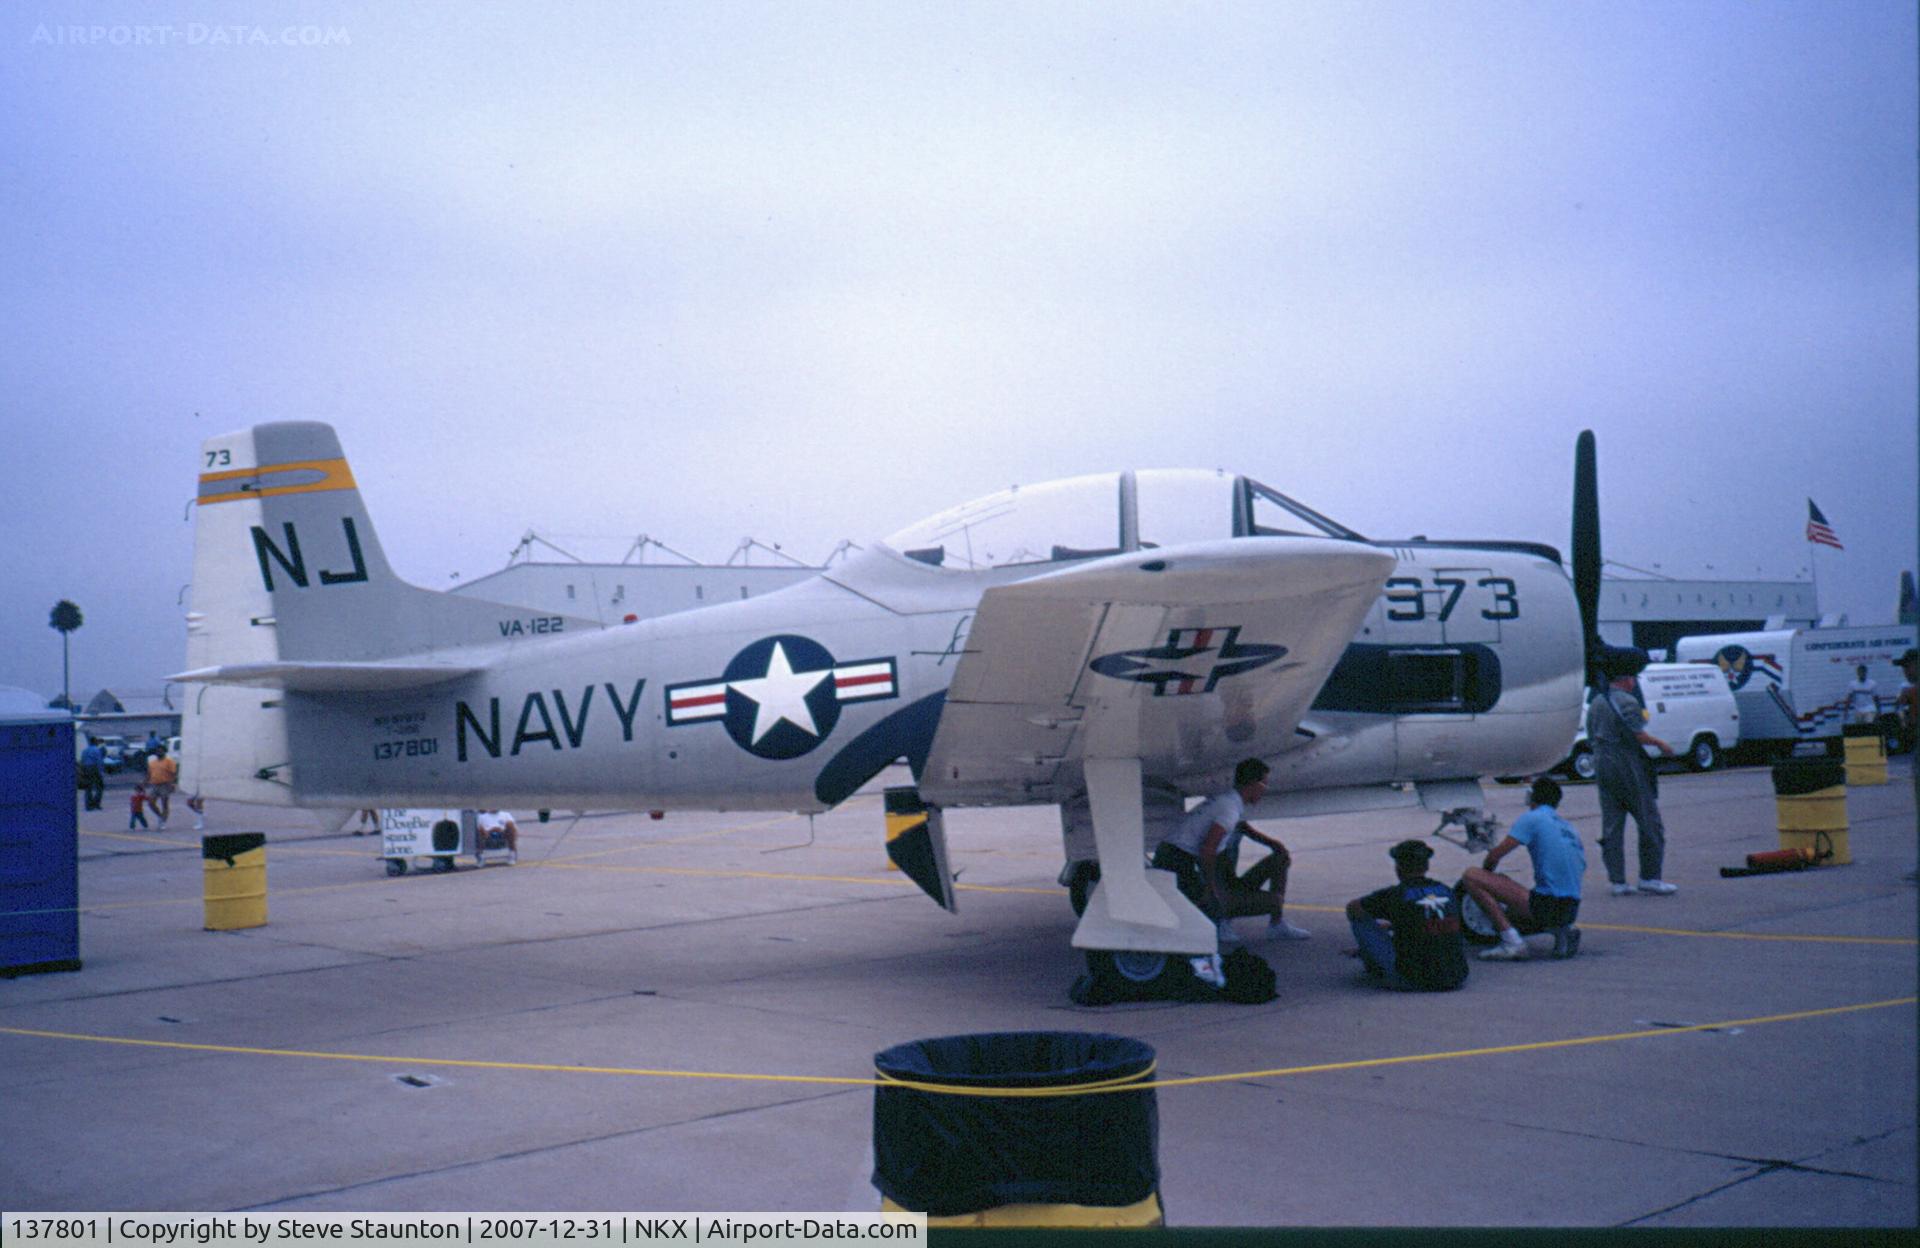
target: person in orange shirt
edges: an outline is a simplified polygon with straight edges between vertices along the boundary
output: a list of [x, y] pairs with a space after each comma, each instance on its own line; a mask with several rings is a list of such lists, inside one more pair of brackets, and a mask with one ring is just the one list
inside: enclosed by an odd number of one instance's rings
[[170, 811], [170, 798], [176, 787], [178, 779], [178, 762], [167, 755], [165, 748], [161, 747], [157, 752], [150, 756], [147, 762], [149, 801], [157, 818], [158, 827], [164, 830]]

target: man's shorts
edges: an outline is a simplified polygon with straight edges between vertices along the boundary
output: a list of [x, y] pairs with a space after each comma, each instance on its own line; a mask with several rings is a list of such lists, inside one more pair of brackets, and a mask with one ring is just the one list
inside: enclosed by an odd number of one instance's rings
[[1217, 918], [1216, 909], [1210, 894], [1200, 860], [1171, 843], [1163, 842], [1156, 849], [1152, 862], [1152, 867], [1173, 872], [1180, 892], [1211, 918]]
[[1556, 896], [1533, 891], [1529, 895], [1529, 909], [1534, 922], [1540, 930], [1545, 930], [1573, 925], [1580, 906], [1580, 899]]

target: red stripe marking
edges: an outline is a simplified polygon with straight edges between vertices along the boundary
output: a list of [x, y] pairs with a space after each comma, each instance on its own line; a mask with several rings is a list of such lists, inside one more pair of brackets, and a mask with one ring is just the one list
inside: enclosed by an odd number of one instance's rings
[[1211, 639], [1213, 630], [1209, 629], [1202, 629], [1196, 634], [1195, 645], [1200, 648], [1208, 648], [1211, 643]]
[[889, 672], [856, 677], [836, 677], [836, 688], [843, 689], [864, 685], [891, 683], [893, 677]]
[[683, 710], [718, 704], [725, 702], [725, 692], [694, 698], [676, 698], [672, 704], [674, 710]]

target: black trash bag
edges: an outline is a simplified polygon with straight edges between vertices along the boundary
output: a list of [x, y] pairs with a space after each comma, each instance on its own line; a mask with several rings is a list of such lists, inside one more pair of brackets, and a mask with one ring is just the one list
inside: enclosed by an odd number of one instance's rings
[[1822, 758], [1797, 759], [1783, 761], [1773, 766], [1771, 774], [1776, 796], [1802, 796], [1838, 786], [1844, 786], [1846, 782], [1846, 771], [1843, 763]]
[[1257, 1004], [1277, 999], [1277, 977], [1270, 965], [1260, 956], [1243, 947], [1231, 949], [1223, 958], [1223, 970], [1227, 981], [1225, 987], [1219, 990], [1219, 996], [1226, 1001], [1234, 1003]]
[[[1157, 1107], [1153, 1089], [1047, 1097], [954, 1095], [883, 1084], [875, 1090], [873, 1184], [889, 1201], [934, 1217], [963, 1215], [1012, 1204], [1071, 1204], [1121, 1208], [1147, 1199], [1157, 1188]], [[909, 1042], [877, 1053], [874, 1062], [881, 1077], [958, 1088], [1031, 1088], [1091, 1085], [1147, 1077], [1155, 1062], [1154, 1048], [1140, 1040], [1106, 1034], [1069, 1032], [1014, 1032], [953, 1036]]]

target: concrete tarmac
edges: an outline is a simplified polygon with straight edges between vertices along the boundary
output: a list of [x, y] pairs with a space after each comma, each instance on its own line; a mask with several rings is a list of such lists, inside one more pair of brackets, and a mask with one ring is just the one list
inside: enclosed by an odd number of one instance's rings
[[[871, 1211], [872, 1054], [911, 1038], [991, 1030], [1089, 1030], [1138, 1036], [1157, 1048], [1161, 1080], [1159, 1098], [1161, 1190], [1170, 1226], [1914, 1226], [1916, 1216], [1916, 821], [1908, 758], [1894, 760], [1892, 784], [1848, 791], [1852, 864], [1765, 878], [1721, 879], [1718, 868], [1778, 844], [1773, 793], [1765, 769], [1663, 778], [1673, 897], [1610, 897], [1599, 861], [1594, 790], [1572, 785], [1563, 809], [1589, 844], [1579, 958], [1478, 964], [1461, 992], [1414, 996], [1369, 988], [1351, 956], [1343, 903], [1392, 879], [1387, 847], [1438, 822], [1417, 809], [1270, 823], [1295, 855], [1289, 914], [1313, 939], [1254, 945], [1278, 971], [1280, 999], [1262, 1006], [1156, 1003], [1081, 1009], [1067, 995], [1082, 966], [1062, 889], [1057, 818], [1050, 808], [949, 812], [961, 913], [946, 915], [885, 865], [877, 790], [821, 818], [752, 814], [523, 816], [520, 865], [388, 878], [375, 840], [315, 827], [302, 813], [213, 805], [210, 830], [268, 832], [269, 923], [243, 932], [204, 932], [200, 843], [179, 803], [170, 829], [127, 833], [124, 801], [81, 816], [82, 971], [0, 982], [0, 1209], [240, 1211]], [[1488, 785], [1493, 809], [1509, 824], [1523, 809], [1522, 789]], [[1432, 873], [1451, 880], [1476, 858], [1443, 844]]]

